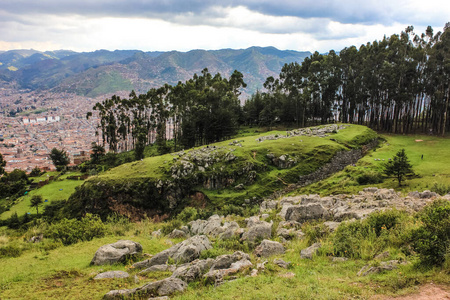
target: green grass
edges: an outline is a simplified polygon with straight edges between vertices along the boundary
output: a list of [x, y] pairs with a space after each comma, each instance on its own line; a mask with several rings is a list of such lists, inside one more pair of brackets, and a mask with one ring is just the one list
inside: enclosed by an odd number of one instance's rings
[[[30, 200], [33, 195], [41, 195], [44, 199], [49, 201], [44, 203], [39, 209], [40, 212], [42, 212], [45, 206], [55, 200], [67, 200], [74, 191], [76, 187], [80, 186], [84, 181], [80, 180], [58, 180], [50, 183], [38, 189], [30, 191], [26, 196], [23, 196], [16, 200], [16, 204], [13, 205], [9, 211], [7, 211], [0, 215], [0, 219], [6, 219], [16, 212], [20, 216], [28, 212], [32, 214], [36, 214], [35, 208], [30, 208]], [[65, 176], [70, 176], [70, 174]]]
[[[386, 141], [381, 143], [379, 148], [371, 151], [356, 164], [356, 167], [348, 167], [344, 170], [323, 181], [301, 189], [294, 193], [298, 194], [309, 193], [318, 193], [323, 195], [341, 193], [355, 193], [368, 186], [374, 186], [386, 188], [393, 188], [404, 193], [411, 191], [421, 191], [432, 188], [434, 184], [442, 184], [450, 186], [450, 139], [446, 138], [423, 135], [380, 135]], [[394, 178], [386, 178], [383, 183], [376, 184], [360, 185], [355, 181], [357, 175], [368, 171], [383, 172], [383, 165], [398, 152], [403, 147], [416, 175], [408, 178], [398, 187], [398, 181]], [[420, 142], [416, 142], [416, 140], [424, 140]]]

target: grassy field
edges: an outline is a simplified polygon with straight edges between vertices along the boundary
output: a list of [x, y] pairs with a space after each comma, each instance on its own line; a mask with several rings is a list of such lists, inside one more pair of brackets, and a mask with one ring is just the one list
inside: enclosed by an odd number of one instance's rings
[[[295, 194], [316, 193], [323, 195], [341, 193], [355, 193], [368, 186], [374, 186], [388, 188], [392, 188], [405, 194], [411, 191], [420, 191], [432, 189], [435, 184], [442, 185], [450, 187], [450, 139], [424, 135], [380, 135], [385, 140], [380, 143], [380, 147], [370, 152], [357, 163], [355, 167], [348, 166], [345, 170], [340, 172], [325, 180], [301, 189]], [[371, 171], [383, 173], [383, 165], [401, 149], [405, 149], [406, 154], [413, 168], [415, 175], [407, 178], [402, 184], [402, 186], [398, 186], [398, 181], [394, 178], [385, 178], [383, 183], [363, 185], [359, 185], [355, 180], [357, 176], [364, 172]]]
[[[30, 191], [28, 194], [19, 198], [14, 206], [9, 210], [0, 215], [0, 219], [5, 219], [9, 218], [12, 214], [16, 213], [20, 216], [26, 213], [36, 214], [36, 210], [34, 208], [30, 208], [30, 200], [33, 195], [41, 195], [43, 199], [48, 201], [43, 203], [39, 210], [42, 211], [46, 205], [50, 203], [55, 200], [67, 200], [74, 191], [76, 187], [80, 186], [84, 181], [82, 180], [70, 180], [61, 178], [61, 180], [57, 180], [50, 183], [38, 189]], [[65, 177], [70, 176], [70, 174], [65, 176]]]

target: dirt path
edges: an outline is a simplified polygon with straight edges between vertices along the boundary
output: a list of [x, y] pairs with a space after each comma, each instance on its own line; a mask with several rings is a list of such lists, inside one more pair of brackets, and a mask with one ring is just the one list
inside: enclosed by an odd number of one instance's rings
[[435, 300], [450, 300], [450, 287], [446, 286], [440, 286], [432, 284], [427, 284], [420, 287], [419, 288], [418, 292], [411, 294], [403, 296], [395, 297], [389, 297], [379, 298], [377, 299], [388, 300], [426, 300], [430, 299]]

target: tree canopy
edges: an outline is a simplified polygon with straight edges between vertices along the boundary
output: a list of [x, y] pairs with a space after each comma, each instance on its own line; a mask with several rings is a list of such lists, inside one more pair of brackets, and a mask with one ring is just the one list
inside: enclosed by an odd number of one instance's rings
[[69, 156], [68, 155], [66, 151], [62, 149], [60, 150], [56, 148], [53, 148], [50, 153], [49, 156], [57, 169], [58, 170], [60, 170], [67, 166], [70, 162]]

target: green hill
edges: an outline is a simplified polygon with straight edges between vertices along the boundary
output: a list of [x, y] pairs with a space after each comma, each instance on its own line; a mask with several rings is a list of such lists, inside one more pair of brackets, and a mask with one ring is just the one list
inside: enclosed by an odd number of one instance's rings
[[210, 210], [227, 209], [238, 214], [245, 205], [255, 204], [273, 192], [299, 180], [301, 176], [312, 173], [327, 163], [339, 152], [361, 147], [377, 137], [375, 132], [363, 126], [353, 125], [330, 125], [290, 131], [273, 131], [257, 136], [250, 136], [157, 157], [153, 157], [119, 166], [95, 177], [89, 179], [69, 198], [68, 208], [74, 216], [85, 211], [105, 216], [113, 211], [121, 214], [132, 213], [138, 218], [144, 215], [153, 215], [179, 211], [186, 205], [196, 205]]

